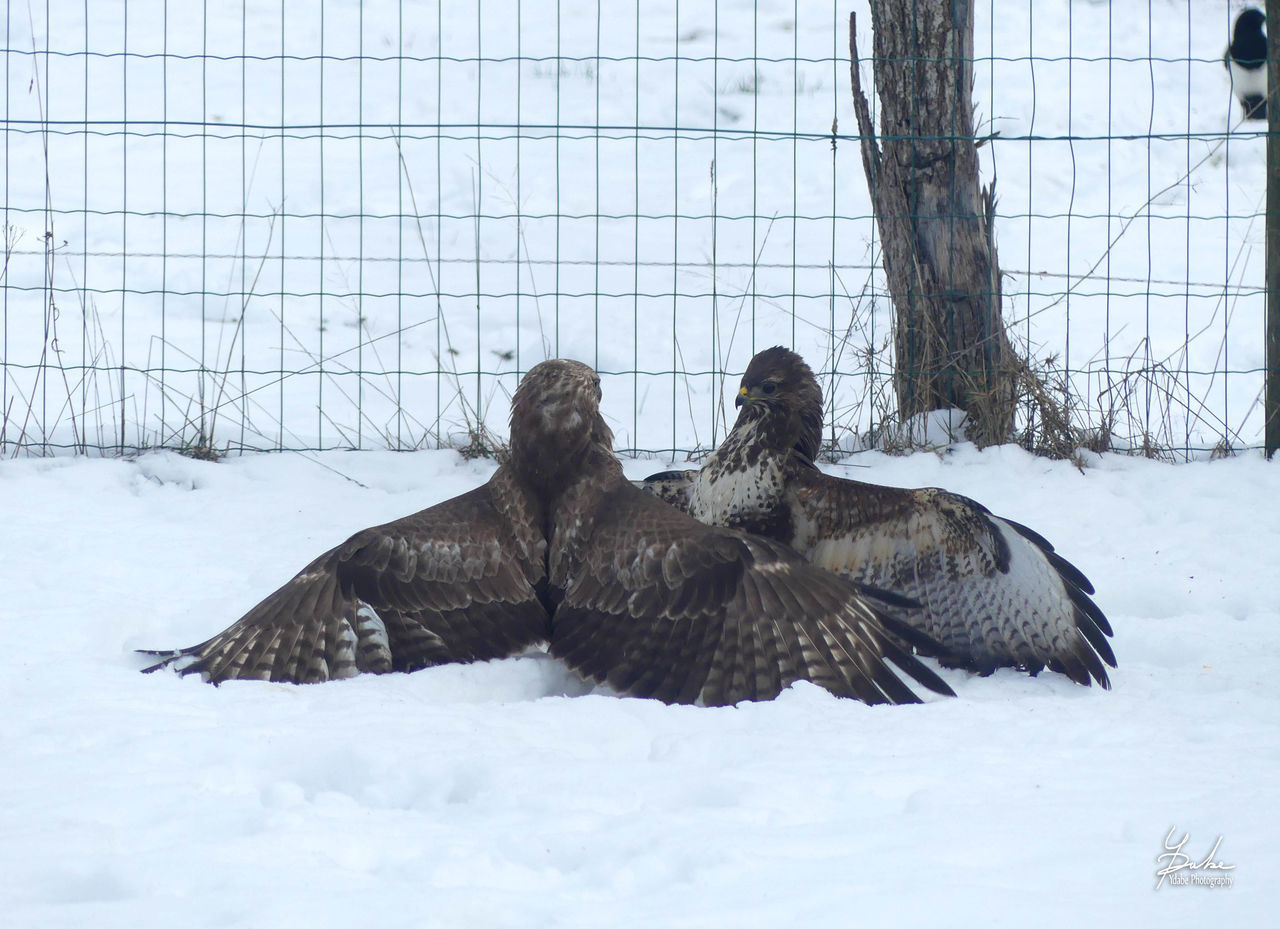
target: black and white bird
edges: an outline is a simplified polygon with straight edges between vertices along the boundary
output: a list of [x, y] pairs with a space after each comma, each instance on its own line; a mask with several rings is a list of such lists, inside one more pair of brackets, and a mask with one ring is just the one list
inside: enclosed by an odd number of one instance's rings
[[1249, 7], [1240, 13], [1234, 24], [1231, 42], [1224, 55], [1224, 66], [1228, 69], [1234, 94], [1241, 104], [1246, 119], [1267, 119], [1268, 74], [1267, 63], [1267, 38], [1263, 28], [1266, 16], [1258, 8]]

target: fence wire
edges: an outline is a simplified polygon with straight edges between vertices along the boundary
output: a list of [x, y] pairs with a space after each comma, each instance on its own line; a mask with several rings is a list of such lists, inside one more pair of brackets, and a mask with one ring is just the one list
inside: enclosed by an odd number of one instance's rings
[[[848, 3], [486, 0], [470, 4], [272, 0], [195, 5], [168, 1], [6, 3], [4, 20], [3, 267], [0, 278], [0, 453], [123, 453], [163, 446], [198, 454], [265, 449], [483, 447], [504, 433], [508, 398], [523, 371], [548, 356], [579, 357], [603, 373], [606, 411], [621, 450], [673, 457], [715, 445], [733, 411], [726, 398], [754, 351], [780, 342], [797, 348], [821, 375], [835, 449], [858, 449], [893, 420], [891, 315], [848, 86]], [[1264, 122], [1244, 120], [1221, 59], [1238, 3], [991, 3], [977, 7], [974, 72], [984, 180], [997, 180], [997, 233], [1009, 332], [1049, 382], [1069, 390], [1081, 430], [1105, 427], [1111, 446], [1185, 457], [1262, 446]], [[864, 86], [872, 86], [869, 12], [857, 2]]]

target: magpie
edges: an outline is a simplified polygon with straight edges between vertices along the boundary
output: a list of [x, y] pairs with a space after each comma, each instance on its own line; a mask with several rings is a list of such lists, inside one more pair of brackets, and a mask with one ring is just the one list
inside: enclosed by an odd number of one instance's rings
[[1247, 119], [1266, 119], [1268, 86], [1267, 67], [1267, 39], [1263, 29], [1264, 13], [1256, 8], [1250, 7], [1243, 10], [1236, 19], [1233, 29], [1232, 40], [1225, 53], [1223, 61], [1230, 74], [1234, 94], [1240, 102]]

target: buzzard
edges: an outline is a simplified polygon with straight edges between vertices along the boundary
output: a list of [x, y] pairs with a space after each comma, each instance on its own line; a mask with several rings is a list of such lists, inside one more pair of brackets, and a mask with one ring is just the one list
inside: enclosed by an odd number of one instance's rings
[[873, 703], [919, 702], [886, 661], [932, 691], [951, 695], [950, 688], [903, 645], [928, 651], [936, 645], [882, 611], [905, 600], [875, 593], [813, 567], [778, 541], [702, 524], [632, 486], [612, 451], [612, 435], [600, 413], [600, 377], [579, 361], [551, 360], [533, 367], [512, 397], [510, 455], [485, 486], [410, 516], [360, 533], [320, 557], [222, 633], [196, 646], [167, 653], [152, 669], [173, 663], [184, 673], [200, 672], [215, 682], [237, 677], [303, 682], [507, 656], [541, 643], [580, 675], [626, 694], [708, 706], [771, 698], [797, 680], [813, 681], [834, 693]]
[[899, 616], [948, 650], [941, 663], [987, 674], [1002, 665], [1034, 672], [1048, 667], [1083, 685], [1111, 686], [1102, 663], [1115, 667], [1109, 622], [1090, 597], [1095, 588], [1036, 531], [994, 514], [974, 500], [937, 488], [904, 489], [836, 478], [822, 473], [813, 462], [820, 444], [822, 396], [812, 371], [797, 354], [779, 346], [757, 353], [743, 377], [736, 402], [740, 409], [734, 428], [700, 470], [665, 472], [648, 477], [642, 486], [705, 523], [744, 530], [787, 543], [815, 565], [856, 581], [896, 591], [921, 603], [923, 609]]

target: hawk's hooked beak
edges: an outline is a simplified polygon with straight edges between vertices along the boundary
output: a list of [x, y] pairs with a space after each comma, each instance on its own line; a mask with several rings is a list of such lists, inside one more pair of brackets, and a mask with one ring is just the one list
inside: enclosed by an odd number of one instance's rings
[[737, 397], [735, 399], [735, 407], [741, 407], [749, 398], [748, 389], [744, 386], [740, 386]]

